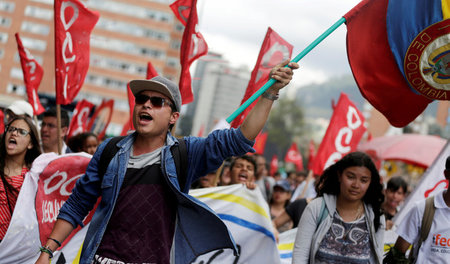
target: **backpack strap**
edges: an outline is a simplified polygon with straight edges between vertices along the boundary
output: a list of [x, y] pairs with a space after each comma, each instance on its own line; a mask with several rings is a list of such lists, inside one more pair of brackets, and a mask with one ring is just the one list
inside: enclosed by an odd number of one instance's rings
[[102, 153], [101, 154], [98, 166], [98, 174], [102, 180], [108, 166], [112, 159], [118, 151], [119, 147], [116, 146], [118, 142], [124, 138], [126, 136], [118, 136], [120, 137], [115, 137], [110, 140], [105, 147]]
[[177, 175], [180, 187], [181, 192], [187, 191], [186, 192], [190, 189], [185, 190], [187, 186], [186, 187], [188, 161], [187, 160], [187, 149], [186, 144], [184, 138], [179, 138], [178, 140], [178, 144], [173, 145], [170, 149], [175, 163]]
[[411, 249], [410, 257], [411, 263], [415, 263], [415, 261], [417, 258], [417, 253], [415, 256], [414, 252], [418, 253], [419, 250], [423, 241], [425, 241], [428, 236], [431, 227], [435, 212], [436, 209], [434, 205], [434, 196], [431, 196], [426, 199], [425, 204], [425, 208], [424, 213], [422, 218], [422, 222], [420, 232], [420, 237], [418, 243], [418, 244], [413, 246], [413, 249]]
[[326, 206], [324, 197], [322, 197], [322, 201], [321, 208], [319, 216], [316, 227], [316, 230], [323, 221], [328, 215], [329, 211], [328, 213], [328, 208]]

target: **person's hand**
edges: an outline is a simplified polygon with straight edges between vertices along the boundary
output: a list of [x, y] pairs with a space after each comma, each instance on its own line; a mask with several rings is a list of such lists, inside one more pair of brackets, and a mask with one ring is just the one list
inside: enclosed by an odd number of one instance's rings
[[245, 182], [246, 187], [250, 190], [254, 190], [256, 188], [256, 184], [253, 182]]
[[50, 259], [48, 254], [46, 253], [41, 253], [39, 257], [35, 263], [36, 264], [50, 264]]
[[[290, 60], [288, 59], [277, 65], [273, 68], [272, 69], [269, 75], [269, 77], [274, 79], [277, 81], [267, 90], [273, 94], [277, 94], [279, 90], [286, 86], [291, 81], [293, 74], [293, 69], [298, 69], [299, 67], [298, 63], [293, 62], [289, 62]], [[289, 67], [284, 67], [288, 64]]]

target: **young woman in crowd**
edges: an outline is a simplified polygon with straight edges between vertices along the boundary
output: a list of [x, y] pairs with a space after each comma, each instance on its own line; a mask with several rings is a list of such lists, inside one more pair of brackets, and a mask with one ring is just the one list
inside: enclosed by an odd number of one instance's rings
[[[291, 195], [291, 190], [289, 182], [286, 179], [281, 181], [277, 182], [273, 188], [273, 193], [269, 203], [271, 219], [274, 219], [283, 213], [286, 207], [289, 203]], [[277, 228], [277, 232], [283, 232], [292, 228], [292, 222], [288, 220], [288, 222], [281, 226]]]
[[293, 263], [381, 263], [383, 254], [384, 220], [381, 210], [383, 199], [382, 187], [379, 174], [374, 164], [369, 156], [361, 152], [354, 152], [347, 155], [326, 169], [316, 185], [318, 197], [309, 203], [302, 216], [298, 228], [293, 253]]
[[74, 152], [83, 152], [81, 151], [88, 153], [92, 155], [94, 154], [99, 144], [98, 138], [97, 137], [94, 133], [90, 132], [84, 132], [73, 136], [69, 139], [67, 143], [70, 149]]
[[0, 175], [1, 179], [0, 184], [0, 241], [3, 240], [7, 230], [13, 213], [17, 198], [26, 174], [35, 158], [41, 154], [37, 131], [31, 120], [26, 117], [15, 117], [9, 122], [1, 139], [0, 146]]

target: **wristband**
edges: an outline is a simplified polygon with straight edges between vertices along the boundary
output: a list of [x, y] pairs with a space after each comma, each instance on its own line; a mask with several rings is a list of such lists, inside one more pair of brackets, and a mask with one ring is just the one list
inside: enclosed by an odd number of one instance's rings
[[57, 240], [53, 238], [49, 237], [48, 238], [48, 239], [53, 241], [59, 246], [57, 247], [61, 247], [62, 244], [60, 244], [62, 243]]
[[39, 249], [39, 251], [45, 253], [49, 254], [49, 257], [50, 259], [53, 258], [53, 251], [47, 246], [41, 246]]
[[262, 98], [263, 97], [265, 98], [273, 101], [278, 99], [279, 97], [279, 95], [277, 94], [273, 94], [266, 91], [262, 94]]

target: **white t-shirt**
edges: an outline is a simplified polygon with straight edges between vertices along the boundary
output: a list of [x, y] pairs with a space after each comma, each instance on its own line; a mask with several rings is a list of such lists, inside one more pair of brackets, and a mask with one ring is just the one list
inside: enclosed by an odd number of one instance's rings
[[[436, 209], [433, 221], [427, 239], [423, 242], [418, 254], [417, 263], [450, 263], [450, 207], [448, 207], [443, 199], [443, 191], [435, 195], [434, 204]], [[425, 199], [417, 202], [413, 208], [407, 214], [402, 223], [400, 223], [397, 230], [396, 229], [397, 234], [411, 244], [417, 244], [420, 236], [420, 231], [423, 215], [425, 208]]]

